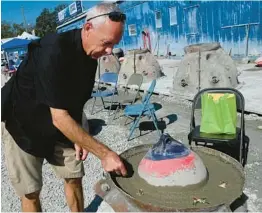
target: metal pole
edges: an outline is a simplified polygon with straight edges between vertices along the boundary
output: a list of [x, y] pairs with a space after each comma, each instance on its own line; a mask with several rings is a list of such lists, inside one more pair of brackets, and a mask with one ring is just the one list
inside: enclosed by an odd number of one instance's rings
[[136, 73], [136, 54], [134, 49], [134, 73]]
[[250, 25], [248, 25], [250, 24], [246, 25], [246, 49], [245, 54], [247, 58], [248, 55], [248, 47], [249, 37]]
[[27, 26], [25, 17], [24, 13], [24, 9], [22, 5], [21, 8], [21, 10], [22, 14], [25, 27], [26, 33], [27, 31]]
[[157, 46], [158, 44], [157, 49], [157, 58], [159, 55], [159, 45], [160, 35], [158, 33], [158, 41]]
[[236, 27], [245, 27], [246, 31], [246, 46], [245, 55], [247, 58], [248, 54], [248, 48], [249, 36], [250, 26], [258, 25], [261, 23], [257, 22], [259, 23], [250, 23], [244, 24], [234, 25], [221, 27], [221, 29], [224, 29]]
[[199, 52], [198, 65], [199, 66], [198, 69], [199, 67], [198, 72], [198, 93], [200, 91], [201, 87], [201, 81], [200, 83], [201, 79], [201, 63], [200, 65], [201, 61], [201, 53], [199, 48]]
[[8, 53], [4, 50], [7, 63], [8, 67], [8, 70], [10, 68], [9, 61]]

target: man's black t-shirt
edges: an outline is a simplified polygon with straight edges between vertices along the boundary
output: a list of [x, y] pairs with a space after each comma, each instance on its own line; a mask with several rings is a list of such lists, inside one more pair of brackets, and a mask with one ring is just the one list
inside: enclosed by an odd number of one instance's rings
[[36, 42], [31, 43], [28, 48], [28, 54], [19, 67], [15, 78], [13, 90], [13, 109], [9, 118], [6, 122], [6, 127], [20, 148], [29, 153], [41, 157], [49, 157], [53, 152], [54, 146], [57, 141], [73, 146], [73, 144], [53, 125], [50, 111], [50, 107], [67, 110], [72, 117], [80, 124], [82, 123], [82, 113], [84, 105], [91, 95], [94, 84], [97, 61], [86, 55], [82, 47], [81, 30], [73, 30], [60, 34], [51, 34]]

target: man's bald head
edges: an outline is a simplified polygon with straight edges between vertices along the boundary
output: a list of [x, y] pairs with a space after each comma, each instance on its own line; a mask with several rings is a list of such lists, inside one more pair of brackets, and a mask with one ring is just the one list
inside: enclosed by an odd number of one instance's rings
[[121, 10], [113, 3], [102, 3], [90, 9], [87, 13], [86, 17], [86, 21], [83, 27], [82, 34], [82, 39], [83, 47], [87, 54], [92, 56], [94, 58], [98, 58], [102, 56], [102, 55], [111, 54], [113, 48], [115, 44], [119, 43], [122, 37], [124, 25], [124, 20], [112, 19], [112, 17], [109, 17], [109, 13], [113, 12], [117, 12], [117, 14], [122, 14]]
[[[121, 11], [117, 5], [113, 3], [101, 3], [91, 8], [86, 14], [85, 22], [90, 19], [96, 16], [104, 14], [107, 14], [111, 12], [121, 12]], [[98, 17], [89, 21], [91, 23], [96, 27], [101, 24], [105, 23], [105, 22], [108, 17], [106, 16], [102, 16]]]

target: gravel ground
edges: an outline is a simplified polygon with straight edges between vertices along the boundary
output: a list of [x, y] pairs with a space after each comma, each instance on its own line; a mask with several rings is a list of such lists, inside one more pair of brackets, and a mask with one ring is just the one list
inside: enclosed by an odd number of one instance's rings
[[[143, 136], [127, 142], [126, 139], [128, 135], [128, 128], [123, 125], [124, 119], [115, 120], [113, 123], [109, 120], [106, 112], [99, 112], [92, 116], [89, 115], [90, 107], [90, 102], [88, 102], [84, 110], [89, 121], [91, 132], [98, 138], [114, 150], [119, 153], [133, 146], [144, 143], [156, 143], [156, 132], [152, 132]], [[261, 171], [261, 166], [262, 146], [261, 142], [262, 136], [261, 131], [257, 127], [262, 124], [260, 117], [248, 115], [247, 118], [247, 133], [251, 138], [249, 161], [246, 167], [247, 181], [245, 191], [248, 196], [248, 206], [251, 211], [262, 211], [262, 202]], [[179, 140], [187, 142], [186, 137], [188, 132], [190, 109], [190, 103], [181, 102], [180, 100], [163, 97], [154, 97], [152, 101], [161, 103], [163, 108], [157, 112], [158, 118], [162, 118], [167, 123], [171, 122], [165, 131]], [[43, 167], [43, 182], [44, 184], [41, 196], [43, 211], [56, 212], [60, 212], [69, 211], [63, 192], [63, 181], [56, 178], [52, 170], [46, 162]], [[91, 154], [85, 162], [85, 167], [86, 175], [83, 179], [84, 192], [85, 196], [85, 206], [88, 207], [95, 197], [93, 187], [98, 180], [102, 177], [102, 170], [99, 160]], [[1, 210], [5, 212], [16, 211], [20, 211], [20, 203], [9, 183], [5, 166], [5, 164], [2, 164], [2, 191]], [[114, 211], [103, 201], [98, 209], [99, 212]], [[179, 119], [176, 121], [170, 119], [174, 113], [174, 111]], [[8, 137], [5, 132], [1, 139], [6, 140]], [[4, 162], [4, 154], [2, 151], [2, 162]], [[95, 110], [99, 110], [96, 106]]]
[[[65, 198], [63, 194], [63, 181], [57, 178], [56, 177], [48, 163], [45, 162], [43, 168], [43, 183], [44, 185], [41, 194], [41, 199], [42, 203], [43, 211], [57, 212], [64, 211], [69, 211], [68, 207], [67, 207]], [[103, 131], [100, 130], [100, 128], [94, 129], [94, 133], [95, 132], [100, 131], [99, 134], [95, 136], [107, 145], [113, 150], [119, 153], [125, 150], [138, 144], [142, 143], [141, 140], [135, 139], [127, 143], [126, 139], [128, 134], [125, 127], [120, 124], [115, 125], [109, 125], [103, 126]], [[95, 195], [93, 188], [94, 184], [102, 177], [102, 169], [99, 160], [90, 153], [84, 164], [85, 166], [86, 175], [83, 179], [84, 192], [85, 196], [85, 201], [86, 207], [94, 199]], [[16, 196], [12, 187], [10, 186], [4, 161], [5, 155], [1, 146], [2, 151], [1, 154], [2, 160], [1, 169], [2, 184], [1, 193], [2, 197], [1, 202], [1, 210], [4, 212], [16, 211], [20, 211], [20, 201]], [[3, 124], [2, 126], [2, 140], [5, 141], [9, 139], [9, 136], [7, 132], [3, 130]], [[107, 113], [103, 112], [99, 114], [99, 119], [103, 119], [107, 122]], [[90, 128], [92, 128], [92, 125], [96, 125], [100, 120], [96, 119], [90, 121]], [[89, 111], [88, 107], [84, 110], [87, 112]]]
[[[262, 153], [262, 132], [258, 128], [262, 123], [262, 118], [254, 115], [246, 115], [246, 131], [251, 140], [250, 145], [249, 159], [245, 169], [247, 178], [245, 192], [248, 197], [248, 207], [250, 211], [262, 211], [262, 163], [261, 159]], [[156, 132], [151, 132], [128, 142], [126, 140], [129, 132], [128, 127], [123, 125], [124, 119], [120, 118], [112, 122], [108, 118], [107, 113], [103, 111], [91, 116], [89, 112], [91, 107], [91, 102], [87, 102], [84, 111], [89, 121], [90, 128], [93, 135], [112, 149], [118, 153], [136, 145], [146, 143], [155, 143], [157, 136]], [[166, 130], [170, 135], [183, 142], [187, 143], [187, 136], [189, 128], [190, 116], [190, 102], [184, 101], [174, 98], [154, 96], [153, 102], [161, 103], [162, 107], [157, 113], [157, 117], [162, 119], [168, 123]], [[41, 194], [41, 198], [43, 211], [54, 212], [62, 212], [69, 211], [63, 192], [63, 181], [57, 178], [48, 164], [44, 162], [43, 171], [43, 188]], [[85, 166], [86, 175], [83, 179], [84, 192], [85, 198], [85, 207], [89, 207], [85, 210], [90, 210], [90, 206], [95, 197], [95, 193], [93, 189], [95, 184], [102, 176], [102, 170], [99, 160], [90, 153], [84, 164]], [[1, 211], [6, 212], [15, 212], [20, 211], [20, 202], [9, 182], [4, 162], [5, 155], [1, 151], [1, 160], [2, 158], [1, 171], [2, 184], [1, 191], [2, 198], [1, 201]], [[99, 212], [103, 212], [114, 211], [104, 202], [102, 202], [98, 209]], [[2, 131], [2, 141], [8, 140], [8, 135]], [[134, 133], [138, 136], [138, 132]], [[94, 109], [97, 111], [98, 107]]]

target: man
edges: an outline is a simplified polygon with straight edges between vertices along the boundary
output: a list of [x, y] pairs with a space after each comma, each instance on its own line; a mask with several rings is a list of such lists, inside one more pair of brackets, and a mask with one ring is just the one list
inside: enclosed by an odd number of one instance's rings
[[87, 15], [86, 22], [81, 30], [74, 30], [60, 34], [51, 34], [36, 42], [31, 43], [28, 48], [28, 54], [21, 64], [13, 80], [12, 89], [12, 109], [5, 120], [6, 128], [14, 140], [5, 141], [5, 154], [7, 168], [11, 182], [16, 192], [21, 198], [22, 210], [32, 212], [41, 211], [39, 196], [42, 185], [42, 166], [44, 158], [51, 164], [57, 176], [65, 179], [65, 193], [68, 205], [73, 212], [83, 212], [84, 204], [81, 179], [84, 175], [83, 162], [86, 158], [89, 151], [100, 159], [105, 171], [113, 171], [119, 174], [126, 175], [126, 170], [122, 162], [117, 154], [88, 134], [81, 126], [82, 112], [84, 104], [91, 96], [97, 64], [97, 58], [112, 52], [112, 48], [121, 40], [124, 25], [125, 17], [113, 3], [103, 3], [93, 8]]

